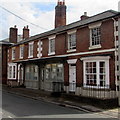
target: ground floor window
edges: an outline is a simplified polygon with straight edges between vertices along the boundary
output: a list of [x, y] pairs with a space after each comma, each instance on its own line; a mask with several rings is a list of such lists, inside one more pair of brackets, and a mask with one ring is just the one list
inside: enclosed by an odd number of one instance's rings
[[[57, 92], [62, 90], [63, 89], [64, 75], [64, 71], [63, 64], [59, 63], [53, 63], [51, 64], [46, 64], [44, 67], [44, 89], [48, 91], [57, 91]], [[41, 72], [42, 74], [42, 71]]]
[[26, 80], [38, 80], [38, 66], [36, 65], [27, 65], [26, 68], [26, 78], [25, 76]]
[[16, 79], [16, 74], [17, 64], [15, 63], [9, 63], [8, 66], [8, 79]]
[[109, 57], [90, 57], [86, 58], [82, 58], [83, 62], [84, 76], [84, 85], [85, 87], [89, 86], [98, 87], [109, 87]]
[[63, 81], [63, 64], [47, 64], [45, 67], [45, 75], [46, 73], [45, 77], [47, 81]]
[[38, 67], [39, 66], [35, 65], [29, 64], [31, 65], [26, 65], [25, 72], [25, 84], [27, 88], [39, 89], [38, 88]]

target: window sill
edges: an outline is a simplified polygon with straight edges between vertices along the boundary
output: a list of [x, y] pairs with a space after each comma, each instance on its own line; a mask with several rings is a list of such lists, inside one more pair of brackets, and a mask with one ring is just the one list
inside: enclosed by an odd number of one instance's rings
[[109, 89], [109, 86], [101, 87], [103, 86], [99, 87], [101, 86], [94, 86], [84, 85], [83, 88], [86, 89]]
[[53, 55], [55, 55], [55, 52], [51, 52], [53, 53], [49, 53], [48, 56]]
[[28, 58], [33, 58], [33, 56], [28, 56]]
[[101, 45], [93, 45], [95, 46], [91, 46], [90, 45], [89, 50], [101, 48]]
[[15, 60], [15, 58], [12, 58], [12, 60]]
[[7, 78], [10, 80], [16, 80], [16, 78]]
[[74, 52], [77, 50], [75, 49], [71, 49], [66, 51], [68, 52], [66, 53]]
[[23, 57], [18, 58], [21, 59], [23, 59]]

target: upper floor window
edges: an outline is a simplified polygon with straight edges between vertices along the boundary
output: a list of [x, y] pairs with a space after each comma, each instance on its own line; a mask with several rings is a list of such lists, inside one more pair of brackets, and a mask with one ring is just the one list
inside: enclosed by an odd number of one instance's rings
[[17, 65], [15, 63], [12, 63], [8, 64], [8, 78], [11, 79], [16, 79], [16, 71]]
[[29, 45], [29, 52], [28, 50], [29, 54], [28, 52], [28, 58], [34, 57], [33, 56], [33, 48], [34, 42], [30, 42]]
[[95, 24], [89, 26], [90, 30], [90, 45], [89, 49], [101, 48], [101, 26], [100, 28], [101, 24], [102, 23], [97, 24], [99, 23]]
[[99, 28], [95, 28], [91, 29], [91, 35], [92, 43], [91, 41], [92, 46], [96, 45], [100, 45], [100, 39], [101, 35], [100, 30], [100, 26]]
[[53, 36], [49, 37], [49, 54], [47, 55], [54, 55], [55, 53], [55, 37], [57, 36]]
[[24, 45], [21, 45], [20, 48], [20, 57], [22, 60], [24, 53]]
[[67, 52], [71, 51], [76, 50], [76, 30], [72, 31], [69, 31], [68, 34], [68, 51]]
[[12, 60], [15, 60], [15, 47], [13, 47], [12, 50]]

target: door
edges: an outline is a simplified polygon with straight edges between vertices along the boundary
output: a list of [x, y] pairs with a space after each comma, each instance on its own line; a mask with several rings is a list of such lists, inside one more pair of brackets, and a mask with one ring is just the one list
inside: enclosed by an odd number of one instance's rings
[[38, 85], [39, 87], [38, 82], [39, 84], [38, 77], [38, 66], [36, 65], [34, 65], [30, 64], [32, 65], [28, 65], [26, 66], [25, 75], [25, 84], [26, 88], [37, 89], [39, 88]]
[[44, 79], [45, 75], [44, 71], [44, 67], [43, 66], [40, 70], [40, 83], [39, 81], [40, 85], [40, 89], [43, 90], [44, 90]]
[[69, 67], [69, 91], [71, 92], [75, 92], [76, 86], [76, 65], [74, 64], [70, 64]]
[[22, 65], [19, 64], [18, 67], [18, 81], [19, 85], [22, 85], [23, 83], [23, 69]]

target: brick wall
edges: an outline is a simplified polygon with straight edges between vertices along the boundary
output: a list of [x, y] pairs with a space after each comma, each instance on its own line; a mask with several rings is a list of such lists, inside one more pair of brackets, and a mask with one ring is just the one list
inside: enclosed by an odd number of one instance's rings
[[6, 84], [7, 82], [7, 50], [8, 46], [6, 45], [2, 45], [2, 67], [1, 65], [2, 69], [2, 84]]

